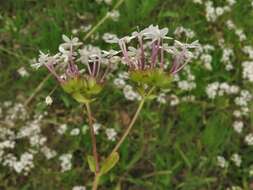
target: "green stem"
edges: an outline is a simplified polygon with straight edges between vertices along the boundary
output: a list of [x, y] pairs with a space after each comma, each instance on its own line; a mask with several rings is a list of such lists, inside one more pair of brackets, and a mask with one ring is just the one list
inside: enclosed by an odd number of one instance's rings
[[99, 183], [100, 178], [100, 174], [95, 174], [95, 178], [93, 182], [92, 190], [97, 190]]
[[116, 145], [112, 151], [110, 155], [114, 153], [115, 152], [117, 152], [119, 148], [122, 144], [128, 135], [135, 123], [144, 104], [145, 100], [145, 96], [140, 102], [136, 112], [135, 113], [135, 114], [129, 125], [121, 138]]
[[[109, 16], [108, 12], [105, 16], [104, 14], [104, 18], [103, 16], [96, 25], [85, 35], [84, 40], [85, 41], [101, 26], [109, 17]], [[123, 0], [119, 0], [117, 4], [116, 4], [112, 10], [114, 10], [118, 9], [120, 5], [125, 1]]]

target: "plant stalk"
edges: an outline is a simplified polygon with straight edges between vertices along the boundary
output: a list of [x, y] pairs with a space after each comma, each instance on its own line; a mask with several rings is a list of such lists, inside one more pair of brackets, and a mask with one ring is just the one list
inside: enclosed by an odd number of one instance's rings
[[136, 112], [135, 113], [135, 114], [132, 119], [129, 125], [124, 133], [121, 138], [115, 146], [110, 155], [118, 151], [119, 148], [122, 144], [128, 135], [135, 123], [138, 117], [143, 106], [145, 102], [145, 96], [140, 102]]
[[96, 173], [95, 176], [93, 183], [92, 190], [97, 190], [99, 184], [100, 174]]
[[88, 117], [89, 126], [90, 130], [90, 134], [92, 139], [92, 142], [93, 156], [95, 160], [95, 167], [96, 173], [99, 173], [99, 165], [98, 156], [96, 144], [96, 139], [94, 130], [93, 126], [92, 117], [90, 106], [90, 104], [88, 103], [85, 104], [86, 106]]

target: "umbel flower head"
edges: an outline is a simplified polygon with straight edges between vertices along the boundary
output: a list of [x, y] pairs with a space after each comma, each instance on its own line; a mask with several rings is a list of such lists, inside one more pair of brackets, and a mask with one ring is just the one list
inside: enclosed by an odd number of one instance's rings
[[[81, 103], [86, 103], [93, 100], [97, 94], [101, 92], [104, 83], [108, 73], [110, 70], [112, 62], [111, 61], [114, 56], [117, 53], [113, 51], [108, 52], [106, 51], [102, 51], [98, 48], [94, 51], [95, 48], [87, 50], [87, 48], [79, 49], [82, 44], [77, 38], [69, 38], [63, 34], [64, 43], [59, 46], [59, 52], [54, 55], [45, 54], [41, 51], [38, 60], [39, 61], [31, 66], [38, 68], [44, 65], [50, 72], [58, 81], [64, 90], [64, 91], [68, 93], [76, 100]], [[77, 48], [79, 50], [77, 53]]]
[[[193, 55], [190, 50], [198, 47], [198, 42], [196, 41], [190, 44], [185, 44], [175, 40], [174, 45], [170, 46], [164, 41], [173, 39], [166, 36], [168, 32], [168, 28], [159, 29], [159, 27], [151, 25], [147, 28], [139, 32], [133, 32], [131, 36], [127, 36], [120, 39], [111, 40], [111, 42], [119, 44], [122, 54], [122, 62], [128, 66], [130, 71], [130, 76], [133, 81], [141, 85], [161, 88], [165, 88], [169, 86], [172, 76], [180, 71], [191, 59]], [[171, 63], [169, 63], [171, 69], [168, 69], [168, 66], [165, 62], [165, 54], [168, 53], [172, 59]], [[136, 47], [129, 45], [134, 39], [136, 41], [131, 44], [137, 44]]]

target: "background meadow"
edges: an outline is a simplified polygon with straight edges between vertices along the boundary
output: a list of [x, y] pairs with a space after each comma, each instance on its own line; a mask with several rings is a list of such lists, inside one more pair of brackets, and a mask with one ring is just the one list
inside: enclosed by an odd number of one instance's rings
[[[160, 93], [156, 100], [145, 105], [129, 137], [120, 149], [120, 161], [108, 176], [102, 178], [100, 189], [105, 190], [226, 190], [253, 190], [253, 117], [252, 113], [253, 105], [253, 1], [247, 0], [89, 0], [1, 0], [0, 5], [0, 190], [83, 190], [91, 188], [93, 174], [89, 170], [85, 156], [91, 152], [91, 146], [86, 117], [82, 107], [61, 89], [45, 69], [37, 71], [31, 67], [38, 57], [39, 51], [55, 53], [62, 42], [62, 34], [78, 37], [84, 44], [84, 50], [95, 48], [109, 48], [114, 46], [105, 42], [113, 35], [121, 37], [153, 24], [169, 28], [169, 36], [184, 42], [199, 40], [201, 47], [195, 54], [194, 60], [174, 80], [170, 89]], [[125, 79], [120, 67], [115, 66], [115, 71], [111, 74], [108, 88], [102, 94], [98, 103], [93, 104], [92, 108], [97, 120], [95, 124], [100, 155], [105, 155], [112, 149], [120, 135], [129, 122], [136, 109], [137, 101], [135, 97], [129, 97], [125, 90]], [[48, 95], [52, 98], [52, 104], [47, 104], [45, 100]]]

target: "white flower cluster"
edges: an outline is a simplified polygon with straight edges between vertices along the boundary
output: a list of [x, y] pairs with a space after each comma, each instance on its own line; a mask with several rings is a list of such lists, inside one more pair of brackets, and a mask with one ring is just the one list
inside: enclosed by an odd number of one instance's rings
[[217, 165], [222, 168], [227, 168], [229, 164], [228, 163], [226, 159], [222, 156], [217, 156]]
[[57, 133], [61, 135], [63, 135], [67, 130], [67, 125], [65, 124], [61, 124], [57, 129]]
[[157, 97], [156, 99], [158, 103], [164, 104], [169, 103], [171, 107], [172, 106], [175, 106], [179, 104], [181, 102], [179, 101], [186, 102], [191, 102], [195, 101], [195, 96], [191, 95], [189, 95], [181, 97], [181, 99], [176, 95], [175, 94], [171, 94], [167, 96], [165, 92], [161, 92]]
[[52, 100], [51, 96], [48, 95], [45, 99], [45, 103], [48, 105], [51, 105], [53, 102], [53, 98]]
[[207, 21], [212, 22], [214, 22], [221, 16], [225, 13], [228, 12], [230, 12], [232, 7], [235, 3], [235, 0], [227, 0], [227, 5], [222, 7], [214, 7], [213, 3], [212, 1], [208, 1], [205, 3], [206, 13], [206, 17]]
[[108, 17], [111, 18], [114, 22], [115, 20], [115, 22], [119, 20], [120, 14], [118, 10], [114, 10], [112, 11], [107, 13]]
[[200, 4], [204, 3], [201, 1], [203, 0], [193, 0], [193, 3]]
[[49, 160], [57, 156], [57, 152], [56, 151], [51, 149], [45, 145], [45, 146], [42, 147], [40, 151], [43, 153], [47, 160]]
[[229, 48], [223, 48], [223, 52], [221, 60], [221, 62], [225, 64], [225, 69], [228, 71], [232, 70], [233, 68], [234, 70], [234, 66], [232, 64], [232, 59], [234, 56], [234, 54], [233, 49]]
[[253, 144], [253, 134], [249, 133], [251, 134], [246, 135], [244, 139], [245, 143], [250, 146], [252, 146]]
[[20, 67], [17, 71], [20, 76], [23, 77], [27, 77], [31, 74], [29, 74], [25, 67]]
[[166, 98], [166, 94], [163, 92], [159, 94], [158, 94], [157, 98], [157, 102], [162, 103], [160, 104], [165, 104], [167, 102]]
[[13, 156], [15, 155], [10, 153], [6, 155], [2, 163], [3, 166], [8, 166], [9, 168], [13, 168], [15, 171], [16, 172], [20, 174], [21, 173], [23, 173], [23, 175], [28, 175], [29, 171], [34, 167], [33, 160], [33, 154], [26, 152], [21, 155], [19, 160], [17, 160], [17, 157]]
[[105, 130], [108, 140], [113, 141], [117, 140], [116, 139], [117, 133], [115, 129], [111, 128], [108, 128]]
[[229, 30], [233, 30], [238, 37], [239, 39], [239, 41], [245, 41], [247, 38], [243, 30], [236, 27], [236, 26], [232, 20], [228, 20], [226, 23], [227, 26]]
[[179, 88], [184, 91], [190, 91], [196, 88], [195, 76], [192, 73], [189, 66], [187, 65], [184, 69], [184, 70], [185, 71], [181, 72], [183, 76], [182, 77], [186, 78], [184, 79], [180, 79], [179, 75], [174, 76], [174, 79], [173, 80], [177, 82], [177, 84], [178, 88]]
[[250, 92], [247, 90], [241, 90], [240, 94], [239, 96], [235, 98], [235, 104], [242, 107], [247, 107], [250, 101], [251, 99], [252, 101], [252, 96]]
[[[111, 141], [115, 141], [117, 136], [117, 131], [113, 128], [107, 128], [105, 129], [105, 133], [106, 135], [108, 140]], [[100, 130], [101, 130], [102, 125], [99, 123], [94, 123], [93, 126], [94, 131], [96, 135], [98, 135]]]
[[104, 33], [102, 37], [102, 38], [105, 42], [110, 43], [118, 39], [117, 35], [116, 34], [108, 33]]
[[[230, 158], [230, 159], [234, 164], [235, 166], [240, 167], [242, 162], [242, 159], [240, 155], [236, 153], [234, 153]], [[222, 168], [227, 168], [229, 166], [229, 162], [222, 156], [217, 156], [217, 165]]]
[[[3, 105], [3, 109], [6, 114], [4, 118], [1, 118], [9, 127], [0, 126], [0, 164], [22, 175], [27, 175], [34, 166], [35, 155], [42, 153], [47, 159], [51, 159], [57, 155], [56, 151], [52, 150], [45, 145], [47, 138], [43, 135], [41, 130], [42, 120], [46, 114], [42, 115], [37, 115], [35, 114], [33, 118], [30, 118], [25, 108], [22, 104], [15, 104], [12, 108], [12, 104], [6, 101]], [[17, 114], [22, 118], [21, 124], [24, 126], [17, 129], [12, 126], [12, 122], [7, 122], [9, 118], [13, 118], [13, 123], [14, 121], [17, 126], [17, 122], [15, 114]], [[20, 146], [26, 144], [21, 148], [25, 151], [19, 155], [16, 153]], [[18, 113], [21, 111], [22, 113]], [[15, 113], [11, 112], [14, 111]]]
[[206, 70], [212, 71], [212, 66], [211, 64], [213, 59], [211, 53], [211, 52], [215, 50], [214, 46], [207, 44], [205, 45], [200, 45], [200, 48], [195, 51], [195, 59], [198, 60], [199, 60], [200, 58], [201, 62]]
[[132, 86], [126, 83], [128, 83], [129, 76], [127, 72], [121, 72], [121, 74], [120, 72], [116, 78], [115, 78], [113, 82], [116, 87], [122, 89], [123, 89], [123, 93], [126, 99], [129, 100], [133, 101], [136, 100], [140, 100], [141, 98], [141, 97], [138, 93], [134, 91]]
[[237, 94], [239, 92], [240, 88], [238, 86], [234, 85], [229, 85], [229, 84], [225, 82], [221, 83], [217, 82], [213, 82], [213, 83], [208, 84], [206, 88], [206, 92], [208, 97], [211, 99], [215, 99], [217, 95], [218, 96], [222, 96], [226, 94], [229, 95]]
[[235, 104], [240, 108], [236, 110], [235, 109], [234, 113], [233, 113], [236, 118], [241, 118], [243, 116], [247, 116], [249, 112], [249, 108], [248, 107], [249, 103], [252, 99], [252, 96], [250, 92], [246, 90], [241, 90], [240, 94], [237, 97], [236, 96], [234, 100]]
[[94, 123], [93, 126], [94, 131], [95, 135], [98, 135], [99, 134], [99, 130], [100, 130], [102, 125], [99, 123]]
[[[83, 25], [78, 28], [72, 29], [71, 33], [74, 35], [77, 35], [79, 33], [85, 33], [89, 31], [92, 27], [92, 25], [90, 24], [86, 25]], [[83, 16], [79, 15], [79, 18], [82, 19], [83, 19]]]
[[[8, 101], [7, 101], [5, 102], [4, 102], [2, 107], [1, 110], [3, 116], [4, 114], [4, 118], [1, 119], [5, 124], [11, 127], [14, 127], [17, 121], [24, 121], [28, 118], [28, 114], [26, 109], [24, 105], [20, 103], [14, 103], [14, 104]], [[1, 113], [0, 116], [1, 118]]]
[[70, 133], [71, 136], [76, 136], [80, 134], [80, 129], [79, 128], [75, 128], [71, 130]]
[[242, 50], [243, 50], [244, 53], [248, 55], [250, 59], [253, 59], [253, 47], [251, 46], [244, 46]]
[[179, 100], [178, 96], [172, 94], [170, 97], [170, 104], [171, 106], [175, 106], [179, 104], [180, 101]]
[[71, 163], [72, 155], [73, 154], [69, 154], [70, 153], [66, 154], [62, 154], [59, 158], [59, 159], [61, 162], [61, 171], [64, 172], [71, 170], [72, 166], [72, 161]]
[[239, 186], [233, 186], [230, 188], [226, 188], [226, 190], [244, 190]]
[[133, 101], [136, 100], [141, 100], [141, 96], [136, 92], [134, 91], [132, 86], [128, 85], [125, 85], [124, 89], [123, 87], [123, 92], [126, 99], [129, 100]]
[[253, 82], [253, 61], [246, 61], [242, 63], [242, 72], [243, 78], [249, 80], [251, 82]]
[[191, 39], [195, 37], [195, 32], [193, 30], [186, 28], [182, 27], [184, 26], [180, 26], [176, 28], [174, 32], [175, 35], [179, 37], [181, 37], [183, 35], [188, 38]]
[[75, 186], [71, 189], [74, 190], [86, 190], [86, 187], [84, 186]]
[[231, 161], [236, 165], [234, 166], [240, 167], [242, 162], [242, 159], [240, 155], [236, 153], [231, 156]]
[[234, 130], [238, 133], [241, 133], [243, 129], [244, 125], [242, 121], [234, 121], [233, 126]]

